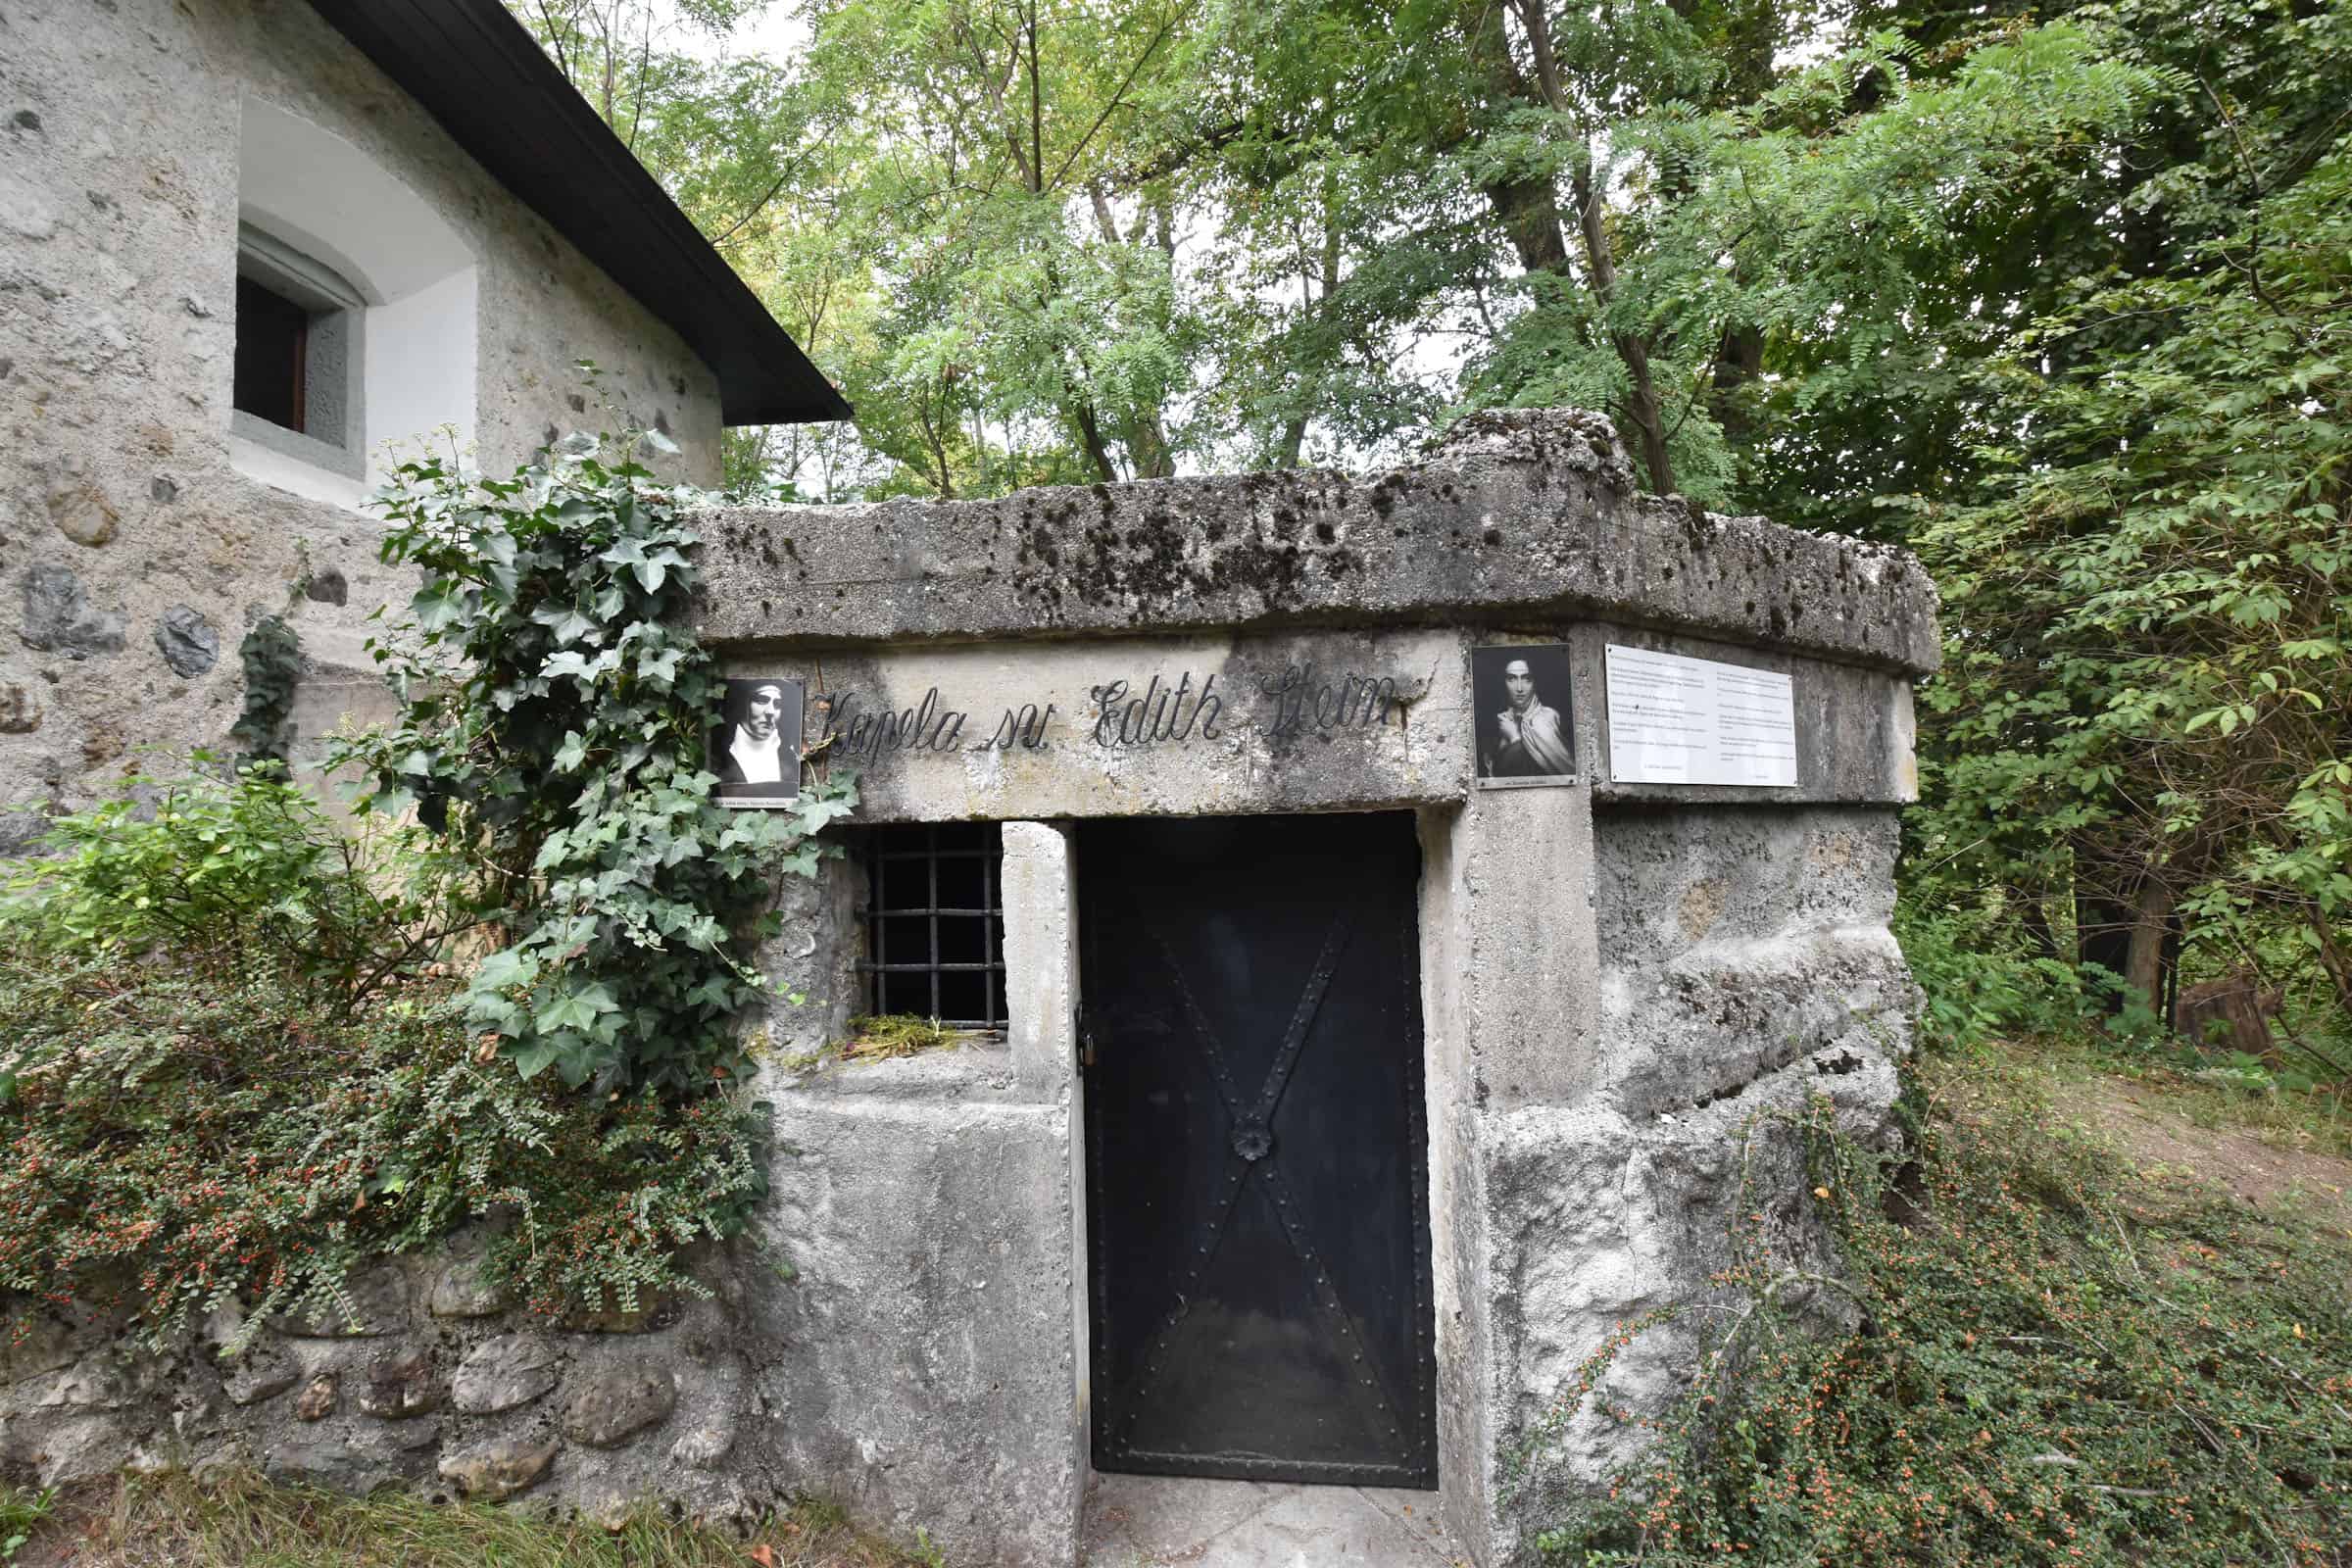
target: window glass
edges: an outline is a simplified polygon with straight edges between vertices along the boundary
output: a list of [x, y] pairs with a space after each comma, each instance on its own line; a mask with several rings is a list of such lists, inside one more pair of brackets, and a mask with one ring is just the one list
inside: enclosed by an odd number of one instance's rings
[[251, 277], [237, 278], [232, 407], [286, 429], [299, 432], [305, 430], [304, 374], [310, 312]]

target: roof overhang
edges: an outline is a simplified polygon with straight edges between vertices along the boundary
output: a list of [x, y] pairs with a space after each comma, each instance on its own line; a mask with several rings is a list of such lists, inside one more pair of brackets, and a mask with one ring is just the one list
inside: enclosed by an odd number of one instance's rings
[[852, 409], [643, 166], [565, 78], [524, 26], [496, 0], [311, 0], [312, 6], [427, 111], [474, 160], [677, 334], [715, 372], [726, 425], [848, 419]]

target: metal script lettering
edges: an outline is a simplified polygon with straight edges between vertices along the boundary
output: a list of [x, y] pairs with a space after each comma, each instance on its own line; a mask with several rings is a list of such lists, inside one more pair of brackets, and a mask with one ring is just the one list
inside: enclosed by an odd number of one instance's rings
[[1401, 708], [1400, 695], [1394, 679], [1346, 672], [1338, 682], [1318, 681], [1316, 664], [1289, 665], [1278, 678], [1259, 681], [1259, 690], [1274, 701], [1274, 713], [1266, 729], [1276, 739], [1298, 735], [1311, 721], [1317, 729], [1367, 728], [1388, 723], [1391, 713]]
[[1192, 687], [1192, 673], [1187, 669], [1174, 687], [1165, 686], [1155, 672], [1141, 695], [1132, 693], [1129, 683], [1122, 680], [1089, 688], [1100, 710], [1092, 734], [1098, 746], [1128, 748], [1190, 738], [1197, 727], [1203, 740], [1221, 739], [1217, 725], [1224, 702], [1215, 692], [1217, 677], [1211, 673], [1196, 694]]

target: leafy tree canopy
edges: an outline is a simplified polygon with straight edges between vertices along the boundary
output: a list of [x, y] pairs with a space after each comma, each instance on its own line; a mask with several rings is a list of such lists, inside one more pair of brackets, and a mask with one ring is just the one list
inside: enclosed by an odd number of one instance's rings
[[1976, 910], [2037, 955], [2159, 994], [2179, 965], [2274, 974], [2352, 1030], [2352, 779], [2346, 743], [2345, 168], [2352, 110], [2352, 7], [2339, 0], [514, 0], [558, 59], [859, 407], [857, 429], [738, 432], [730, 474], [790, 496], [960, 495], [1200, 468], [1378, 461], [1436, 422], [1478, 406], [1581, 404], [1610, 411], [1652, 488], [1782, 521], [1912, 543], [1945, 585], [1950, 669], [1923, 693], [1927, 809], [1915, 816], [1914, 897]]

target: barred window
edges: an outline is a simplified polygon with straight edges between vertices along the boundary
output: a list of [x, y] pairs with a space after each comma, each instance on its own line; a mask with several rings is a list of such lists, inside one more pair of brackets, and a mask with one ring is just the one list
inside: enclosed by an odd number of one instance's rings
[[877, 1014], [911, 1014], [965, 1028], [1003, 1028], [1005, 1024], [1001, 829], [996, 823], [949, 823], [870, 830], [865, 841], [866, 902], [862, 908], [866, 949], [859, 967], [866, 977], [868, 1009]]

